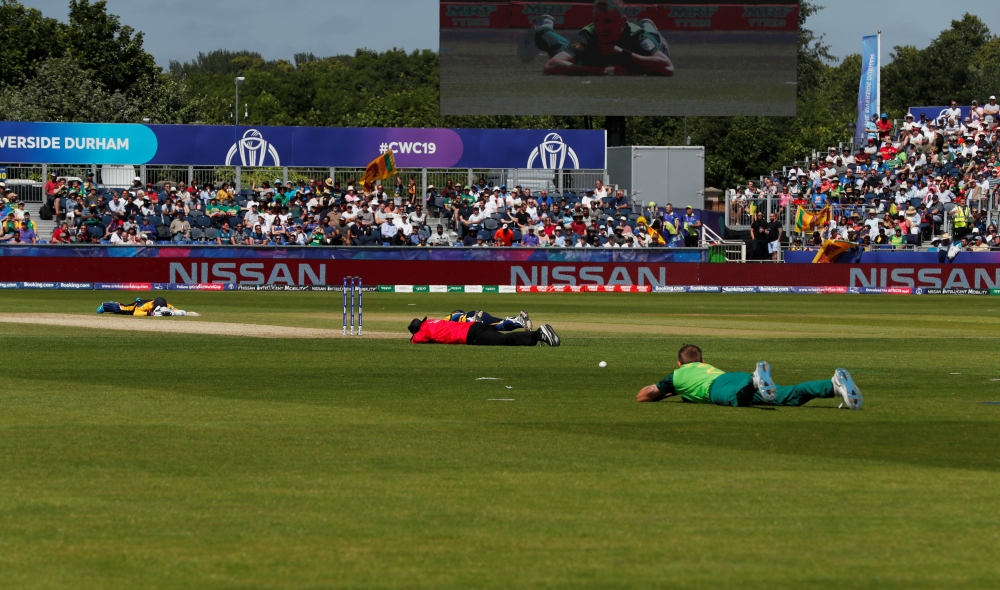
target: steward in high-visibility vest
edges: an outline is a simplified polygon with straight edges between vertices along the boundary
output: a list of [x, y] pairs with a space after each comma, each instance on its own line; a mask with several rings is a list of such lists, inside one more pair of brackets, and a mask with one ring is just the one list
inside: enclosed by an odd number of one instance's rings
[[953, 226], [957, 229], [966, 227], [967, 223], [967, 219], [971, 216], [971, 212], [968, 211], [966, 207], [959, 205], [954, 209], [952, 213], [954, 217]]
[[960, 203], [952, 210], [951, 214], [953, 217], [953, 227], [956, 238], [960, 238], [967, 234], [969, 230], [969, 222], [971, 218], [971, 210], [966, 206]]

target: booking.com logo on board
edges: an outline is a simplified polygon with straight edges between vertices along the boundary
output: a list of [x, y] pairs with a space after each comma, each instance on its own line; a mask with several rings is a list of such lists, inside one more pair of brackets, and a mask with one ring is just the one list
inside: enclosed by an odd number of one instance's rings
[[152, 160], [158, 149], [158, 140], [153, 131], [144, 125], [126, 124], [56, 123], [31, 123], [5, 122], [0, 124], [0, 161], [12, 162], [83, 163], [110, 164], [142, 164]]

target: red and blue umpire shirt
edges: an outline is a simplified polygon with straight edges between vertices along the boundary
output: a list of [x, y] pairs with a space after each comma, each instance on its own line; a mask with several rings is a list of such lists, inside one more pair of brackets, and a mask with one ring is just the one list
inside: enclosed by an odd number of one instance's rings
[[447, 344], [467, 344], [468, 333], [475, 323], [471, 322], [453, 322], [445, 320], [430, 319], [422, 322], [420, 329], [412, 336], [411, 343], [418, 344], [428, 343]]

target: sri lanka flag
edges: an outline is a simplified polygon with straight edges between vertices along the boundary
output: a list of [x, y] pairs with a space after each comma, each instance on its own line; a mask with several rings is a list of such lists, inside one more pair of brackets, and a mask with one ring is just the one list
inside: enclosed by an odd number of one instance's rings
[[374, 160], [367, 166], [362, 182], [365, 189], [369, 191], [373, 190], [375, 181], [384, 180], [397, 173], [397, 171], [392, 150], [389, 150]]
[[822, 245], [814, 258], [813, 263], [833, 263], [844, 253], [854, 248], [856, 244], [841, 240], [826, 240]]
[[807, 211], [801, 206], [798, 207], [795, 222], [795, 231], [798, 232], [812, 231], [828, 224], [832, 217], [831, 208], [828, 204], [826, 207], [817, 213], [811, 213]]

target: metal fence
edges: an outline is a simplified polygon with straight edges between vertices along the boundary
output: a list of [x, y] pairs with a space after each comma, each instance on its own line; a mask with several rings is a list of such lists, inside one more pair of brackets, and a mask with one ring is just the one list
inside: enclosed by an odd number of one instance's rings
[[770, 213], [776, 213], [779, 219], [785, 223], [786, 232], [790, 230], [791, 223], [794, 219], [793, 207], [789, 201], [782, 205], [780, 198], [776, 196], [770, 197], [761, 197], [757, 196], [751, 197], [742, 194], [737, 190], [729, 190], [726, 195], [726, 203], [725, 220], [726, 226], [733, 230], [744, 231], [749, 230], [752, 222], [758, 212], [763, 212], [765, 219], [769, 219]]
[[4, 181], [9, 189], [17, 193], [20, 200], [29, 203], [41, 203], [44, 195], [43, 184], [44, 172], [42, 166], [28, 165], [6, 164], [0, 166], [6, 169], [7, 177]]

